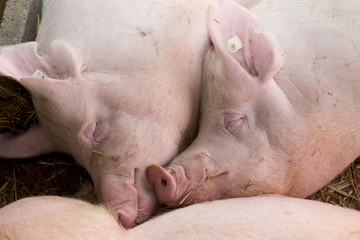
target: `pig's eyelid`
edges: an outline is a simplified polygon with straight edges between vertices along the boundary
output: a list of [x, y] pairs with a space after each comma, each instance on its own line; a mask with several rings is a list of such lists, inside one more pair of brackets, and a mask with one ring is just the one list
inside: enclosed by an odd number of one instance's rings
[[85, 141], [89, 142], [92, 146], [94, 142], [94, 137], [93, 135], [95, 131], [96, 127], [96, 121], [90, 121], [92, 122], [88, 123], [84, 129], [81, 134], [82, 134], [82, 136], [87, 140]]
[[243, 116], [239, 117], [241, 118], [232, 121], [228, 121], [225, 125], [225, 129], [226, 128], [230, 125], [232, 125], [232, 126], [236, 124], [237, 126], [241, 127], [241, 126], [244, 122], [245, 121], [245, 117]]
[[234, 117], [229, 118], [231, 119], [224, 120], [224, 128], [231, 134], [237, 137], [238, 138], [240, 138], [243, 134], [245, 126], [246, 116], [238, 114], [235, 114], [238, 116]]
[[239, 113], [235, 113], [229, 112], [230, 113], [226, 113], [223, 115], [223, 119], [225, 127], [229, 125], [228, 124], [240, 121], [243, 121], [245, 117], [245, 115]]
[[108, 127], [107, 123], [101, 120], [96, 120], [95, 123], [95, 125], [92, 137], [93, 137], [94, 142], [99, 143], [101, 143], [108, 135], [109, 125]]

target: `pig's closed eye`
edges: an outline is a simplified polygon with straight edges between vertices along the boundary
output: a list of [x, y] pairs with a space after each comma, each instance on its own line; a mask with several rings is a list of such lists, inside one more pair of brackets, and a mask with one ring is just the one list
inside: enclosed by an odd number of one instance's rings
[[94, 144], [102, 142], [108, 135], [109, 131], [109, 127], [107, 123], [105, 121], [97, 120], [92, 122], [85, 128], [85, 129], [83, 133], [86, 139], [92, 143], [90, 144]]
[[108, 135], [109, 131], [109, 127], [107, 123], [104, 121], [96, 121], [95, 126], [95, 128], [93, 134], [93, 138], [95, 142], [99, 143], [103, 141]]
[[237, 113], [226, 113], [223, 115], [224, 125], [225, 129], [232, 134], [239, 138], [244, 135], [244, 134], [249, 128], [247, 121], [246, 115], [244, 115]]

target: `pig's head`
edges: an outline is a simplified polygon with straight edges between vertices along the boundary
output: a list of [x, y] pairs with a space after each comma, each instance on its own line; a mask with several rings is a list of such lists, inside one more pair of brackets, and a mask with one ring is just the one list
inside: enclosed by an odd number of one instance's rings
[[151, 81], [145, 81], [139, 86], [134, 86], [126, 73], [90, 72], [83, 65], [82, 53], [74, 46], [62, 41], [52, 43], [45, 56], [40, 56], [37, 51], [37, 43], [33, 42], [0, 48], [0, 76], [11, 78], [19, 82], [31, 93], [35, 109], [39, 119], [39, 125], [20, 135], [0, 134], [0, 158], [27, 158], [51, 152], [62, 152], [72, 155], [80, 165], [87, 169], [93, 180], [97, 194], [116, 215], [121, 223], [127, 227], [132, 226], [135, 221], [141, 222], [149, 217], [156, 203], [156, 199], [151, 185], [146, 179], [146, 168], [152, 164], [165, 164], [175, 155], [182, 138], [195, 129], [178, 127], [182, 124], [177, 115], [166, 110], [170, 106], [175, 111], [180, 110], [169, 102], [170, 95], [153, 93], [169, 86], [150, 86]]
[[289, 189], [291, 174], [291, 164], [287, 161], [289, 153], [293, 152], [290, 136], [295, 136], [296, 127], [292, 128], [294, 112], [290, 103], [273, 78], [284, 64], [275, 40], [271, 34], [255, 31], [255, 18], [249, 11], [236, 5], [224, 1], [209, 7], [209, 29], [214, 48], [209, 50], [205, 60], [202, 86], [203, 92], [201, 103], [201, 114], [199, 134], [192, 144], [169, 164], [164, 168], [157, 166], [149, 167], [147, 173], [149, 180], [153, 182], [159, 202], [174, 207], [208, 200], [235, 197], [257, 195], [263, 193], [273, 193], [286, 194]]

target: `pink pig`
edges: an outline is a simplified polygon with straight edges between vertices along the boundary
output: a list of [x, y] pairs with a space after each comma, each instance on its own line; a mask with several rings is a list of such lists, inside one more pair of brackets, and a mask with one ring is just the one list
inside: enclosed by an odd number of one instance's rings
[[[202, 65], [211, 42], [206, 27], [207, 6], [216, 0], [145, 1], [139, 0], [126, 1], [122, 0], [90, 1], [73, 0], [51, 1], [44, 1], [42, 22], [35, 42], [0, 48], [0, 75], [9, 77], [19, 82], [30, 91], [41, 124], [21, 136], [0, 135], [0, 158], [26, 158], [55, 151], [71, 154], [91, 175], [97, 193], [125, 227], [133, 226], [135, 221], [140, 223], [149, 217], [157, 203], [153, 188], [146, 178], [146, 168], [153, 164], [165, 165], [190, 142], [196, 130], [198, 119]], [[238, 4], [248, 7], [260, 0], [236, 0]]]
[[[73, 0], [47, 1], [43, 5], [43, 17], [36, 41], [12, 46], [0, 47], [0, 75], [18, 81], [31, 93], [40, 124], [22, 135], [0, 134], [0, 158], [27, 158], [56, 151], [71, 154], [81, 166], [87, 169], [93, 180], [97, 194], [116, 215], [121, 223], [127, 227], [134, 225], [135, 221], [142, 222], [150, 216], [157, 202], [152, 186], [146, 179], [146, 168], [153, 164], [165, 165], [185, 146], [189, 143], [196, 130], [199, 109], [202, 68], [203, 61], [210, 46], [210, 38], [206, 28], [207, 7], [212, 0], [187, 0], [171, 1], [153, 0], [149, 1], [137, 0], [127, 1], [123, 0], [89, 1]], [[247, 6], [257, 1], [239, 1]]]
[[51, 239], [101, 240], [116, 240], [125, 239], [140, 240], [199, 239], [234, 239], [245, 240], [252, 239], [256, 240], [269, 239], [285, 240], [292, 239], [311, 239], [326, 240], [330, 239], [345, 240], [360, 239], [360, 214], [357, 210], [346, 209], [329, 204], [308, 200], [270, 195], [266, 196], [221, 200], [194, 205], [157, 216], [142, 224], [131, 229], [127, 230], [118, 225], [115, 219], [104, 207], [83, 202], [78, 200], [51, 196], [43, 197], [34, 197], [20, 200], [0, 209], [0, 239], [33, 240]]
[[199, 135], [189, 147], [164, 168], [152, 165], [147, 172], [149, 180], [153, 182], [159, 202], [171, 206], [179, 206], [207, 200], [256, 195], [263, 193], [274, 193], [297, 197], [306, 197], [323, 186], [339, 173], [360, 154], [360, 2], [355, 0], [345, 1], [280, 0], [262, 1], [248, 10], [225, 0], [221, 0], [216, 4], [210, 5], [208, 23], [212, 42], [214, 46], [208, 53], [204, 64], [203, 91]]

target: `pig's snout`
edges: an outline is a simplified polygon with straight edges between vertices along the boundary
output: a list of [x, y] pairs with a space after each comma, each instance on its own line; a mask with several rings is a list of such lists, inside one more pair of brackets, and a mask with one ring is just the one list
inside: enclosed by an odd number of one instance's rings
[[153, 183], [155, 190], [156, 195], [160, 204], [165, 204], [170, 202], [174, 200], [174, 196], [176, 191], [176, 182], [174, 178], [167, 170], [160, 166], [156, 165], [151, 165], [147, 170], [147, 178]]

